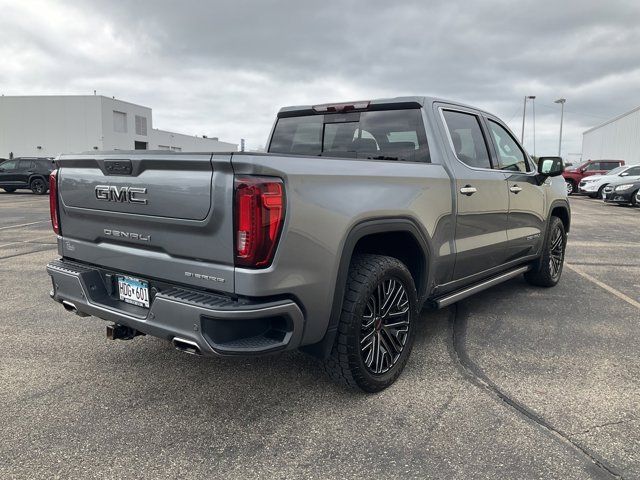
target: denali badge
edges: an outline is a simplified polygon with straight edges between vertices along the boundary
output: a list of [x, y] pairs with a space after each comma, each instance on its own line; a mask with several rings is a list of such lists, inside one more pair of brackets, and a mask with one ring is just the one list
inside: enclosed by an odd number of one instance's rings
[[147, 188], [129, 187], [125, 186], [121, 187], [105, 185], [99, 185], [95, 187], [95, 195], [98, 200], [111, 201], [109, 202], [132, 203], [147, 205], [148, 201], [146, 198], [141, 198], [137, 195], [147, 194]]
[[140, 233], [130, 232], [126, 232], [110, 229], [104, 229], [104, 235], [109, 236], [137, 240], [146, 242], [150, 242], [151, 238], [151, 235], [144, 234]]

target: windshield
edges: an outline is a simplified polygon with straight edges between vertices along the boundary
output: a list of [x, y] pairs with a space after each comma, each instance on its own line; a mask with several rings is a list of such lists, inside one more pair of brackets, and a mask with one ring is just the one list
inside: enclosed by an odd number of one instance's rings
[[370, 159], [429, 162], [429, 151], [420, 109], [404, 109], [345, 113], [336, 113], [278, 118], [268, 152], [275, 153], [322, 156], [333, 156]]
[[582, 162], [576, 165], [574, 165], [570, 168], [577, 170], [584, 167], [584, 166], [588, 164], [588, 161], [584, 161], [586, 162]]
[[621, 173], [630, 167], [626, 166], [621, 166], [611, 170], [606, 174], [609, 175], [615, 175]]

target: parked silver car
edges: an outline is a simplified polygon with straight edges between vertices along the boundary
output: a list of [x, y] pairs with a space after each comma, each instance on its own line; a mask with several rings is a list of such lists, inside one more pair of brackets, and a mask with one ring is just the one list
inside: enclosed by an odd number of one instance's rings
[[579, 192], [585, 194], [593, 198], [602, 198], [604, 189], [608, 185], [612, 183], [617, 183], [623, 180], [631, 180], [640, 179], [640, 165], [623, 165], [612, 170], [606, 174], [589, 176], [582, 179], [579, 184]]

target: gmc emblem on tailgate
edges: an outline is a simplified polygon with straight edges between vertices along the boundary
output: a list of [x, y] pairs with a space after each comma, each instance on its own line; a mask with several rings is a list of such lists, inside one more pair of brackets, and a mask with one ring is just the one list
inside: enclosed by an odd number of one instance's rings
[[121, 187], [105, 185], [99, 185], [95, 187], [95, 195], [98, 200], [123, 203], [133, 203], [146, 205], [149, 201], [145, 198], [140, 198], [139, 195], [143, 195], [147, 193], [147, 188], [131, 187], [125, 186]]

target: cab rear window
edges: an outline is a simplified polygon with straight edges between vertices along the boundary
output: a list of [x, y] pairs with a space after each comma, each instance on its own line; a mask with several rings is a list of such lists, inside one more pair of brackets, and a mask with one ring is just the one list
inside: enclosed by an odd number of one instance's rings
[[276, 125], [269, 148], [270, 153], [341, 157], [380, 160], [389, 160], [419, 162], [429, 162], [430, 159], [425, 130], [420, 109], [406, 109], [308, 115], [279, 118]]

